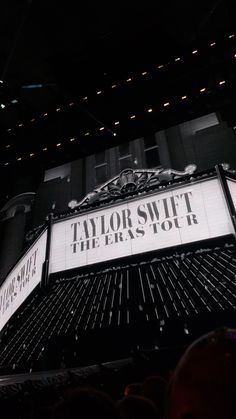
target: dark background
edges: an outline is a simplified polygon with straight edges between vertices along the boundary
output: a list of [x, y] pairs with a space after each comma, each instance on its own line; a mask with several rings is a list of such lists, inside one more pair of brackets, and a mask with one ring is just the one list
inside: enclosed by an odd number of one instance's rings
[[[0, 25], [1, 42], [0, 47], [0, 98], [0, 117], [1, 153], [0, 162], [2, 183], [0, 201], [2, 205], [10, 197], [25, 190], [36, 189], [45, 169], [101, 150], [212, 112], [220, 111], [221, 116], [231, 127], [235, 125], [235, 59], [236, 49], [234, 33], [235, 25], [235, 13], [234, 0], [196, 2], [182, 1], [178, 2], [158, 1], [153, 5], [147, 4], [140, 6], [132, 4], [81, 4], [71, 1], [64, 2], [52, 0], [6, 0], [1, 2]], [[186, 95], [187, 99], [180, 99]]]

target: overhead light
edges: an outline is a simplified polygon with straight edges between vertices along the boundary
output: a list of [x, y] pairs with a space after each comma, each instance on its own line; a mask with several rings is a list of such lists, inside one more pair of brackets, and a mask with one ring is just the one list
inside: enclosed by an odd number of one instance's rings
[[180, 61], [180, 59], [182, 58], [179, 57], [175, 58], [175, 62]]
[[30, 157], [31, 157], [35, 155], [34, 153], [30, 153]]
[[153, 112], [153, 110], [154, 109], [150, 108], [146, 111], [149, 113]]
[[10, 144], [9, 144], [4, 147], [9, 148], [10, 148]]
[[104, 127], [100, 127], [99, 130], [102, 131], [106, 128]]
[[21, 161], [23, 159], [20, 157], [16, 159], [18, 160], [16, 161]]
[[45, 117], [49, 114], [45, 112], [43, 115]]
[[71, 142], [75, 141], [75, 138], [70, 138], [70, 142]]
[[5, 166], [9, 165], [9, 162], [5, 162], [4, 164]]
[[202, 88], [201, 90], [200, 88], [200, 92], [202, 92], [206, 91], [206, 88]]
[[117, 121], [113, 124], [115, 125], [119, 125], [120, 123], [121, 122]]
[[230, 34], [229, 37], [230, 40], [231, 38], [235, 37], [235, 34]]
[[199, 50], [194, 50], [193, 49], [192, 54], [196, 54], [198, 51]]
[[166, 107], [170, 105], [170, 104], [171, 103], [167, 102], [162, 105], [165, 107]]
[[17, 127], [22, 127], [23, 125], [23, 123], [21, 123], [17, 125], [19, 126]]
[[42, 88], [45, 86], [42, 84], [32, 84], [28, 85], [24, 85], [23, 84], [22, 89], [35, 89]]
[[187, 327], [185, 325], [184, 330], [185, 334], [187, 334], [188, 336], [189, 332], [189, 331]]
[[29, 121], [34, 122], [35, 120], [35, 118], [33, 118]]
[[14, 99], [13, 100], [12, 98], [11, 103], [14, 104], [18, 103], [18, 100]]
[[56, 108], [56, 112], [59, 112], [61, 109], [62, 108]]
[[47, 151], [48, 150], [46, 146], [44, 149], [43, 147], [43, 151]]
[[3, 110], [6, 106], [6, 105], [1, 103], [0, 106]]
[[85, 136], [89, 136], [90, 134], [91, 133], [87, 132], [86, 131]]
[[82, 98], [84, 101], [88, 99], [88, 97], [86, 96]]
[[132, 80], [133, 79], [129, 78], [125, 81], [129, 82], [132, 81]]
[[142, 72], [143, 77], [145, 75], [147, 75], [147, 71], [146, 71]]
[[132, 119], [136, 118], [136, 115], [132, 115], [131, 114], [130, 119]]
[[114, 83], [111, 87], [112, 89], [118, 86], [115, 84]]
[[219, 85], [221, 85], [225, 84], [225, 80], [223, 80], [219, 82]]
[[159, 65], [158, 68], [159, 69], [163, 68], [165, 66], [163, 65]]
[[114, 133], [113, 132], [113, 136], [116, 136], [118, 134]]
[[3, 80], [0, 80], [0, 83], [3, 83]]
[[59, 147], [61, 146], [61, 143], [57, 143], [56, 146]]
[[216, 44], [216, 42], [212, 42], [210, 45], [210, 47], [217, 45]]
[[101, 94], [103, 92], [101, 91], [97, 91], [97, 95]]

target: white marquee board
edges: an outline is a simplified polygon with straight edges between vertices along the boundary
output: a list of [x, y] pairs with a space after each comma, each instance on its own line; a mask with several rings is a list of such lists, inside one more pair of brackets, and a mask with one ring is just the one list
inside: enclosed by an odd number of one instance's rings
[[218, 179], [213, 178], [162, 192], [161, 191], [120, 204], [92, 211], [83, 215], [79, 215], [63, 221], [59, 221], [54, 224], [52, 230], [51, 252], [50, 259], [50, 273], [62, 271], [122, 257], [184, 244], [234, 233], [233, 228]]
[[236, 181], [232, 179], [227, 179], [227, 182], [229, 189], [235, 209], [236, 209]]
[[42, 275], [42, 269], [45, 258], [46, 246], [47, 232], [46, 230], [18, 262], [8, 275], [0, 288], [0, 330], [2, 329], [10, 318], [38, 284], [40, 283]]

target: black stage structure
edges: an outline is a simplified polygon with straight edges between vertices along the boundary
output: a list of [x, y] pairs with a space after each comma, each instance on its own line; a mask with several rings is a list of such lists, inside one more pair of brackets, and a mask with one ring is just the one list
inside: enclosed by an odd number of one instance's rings
[[[220, 165], [215, 168], [199, 173], [194, 173], [194, 166], [189, 166], [183, 173], [172, 170], [148, 171], [138, 171], [126, 169], [121, 175], [105, 184], [72, 208], [68, 212], [54, 217], [50, 215], [45, 225], [35, 232], [30, 247], [47, 231], [46, 247], [41, 280], [4, 325], [1, 332], [0, 357], [0, 367], [1, 375], [24, 373], [44, 372], [44, 379], [53, 370], [61, 370], [77, 368], [112, 362], [121, 359], [133, 358], [141, 354], [154, 353], [162, 358], [163, 351], [174, 350], [178, 353], [196, 337], [213, 328], [227, 326], [236, 327], [236, 275], [235, 208], [236, 196], [233, 192], [236, 179], [235, 173]], [[197, 240], [180, 245], [171, 245], [159, 249], [123, 257], [106, 258], [103, 254], [103, 262], [55, 272], [50, 271], [51, 250], [54, 225], [88, 214], [93, 211], [115, 208], [120, 204], [134, 202], [137, 198], [141, 199], [187, 187], [195, 188], [195, 186], [210, 181], [217, 181], [223, 197], [226, 212], [232, 227], [229, 233], [206, 239]], [[8, 297], [13, 302], [17, 291], [13, 289]], [[229, 188], [229, 180], [233, 186]], [[20, 282], [20, 276], [15, 279]]]

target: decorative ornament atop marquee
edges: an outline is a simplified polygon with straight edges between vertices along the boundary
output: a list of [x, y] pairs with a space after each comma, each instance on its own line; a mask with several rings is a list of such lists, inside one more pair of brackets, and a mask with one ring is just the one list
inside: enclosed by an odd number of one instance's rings
[[75, 200], [70, 201], [68, 204], [69, 208], [75, 209], [83, 206], [90, 205], [103, 200], [119, 196], [122, 197], [127, 193], [144, 190], [145, 188], [167, 182], [180, 177], [193, 174], [196, 170], [197, 166], [195, 164], [191, 164], [186, 166], [184, 171], [180, 171], [172, 169], [165, 169], [151, 170], [145, 169], [141, 170], [128, 168], [123, 170], [119, 175], [114, 177], [97, 188], [92, 192], [88, 194], [79, 202]]

